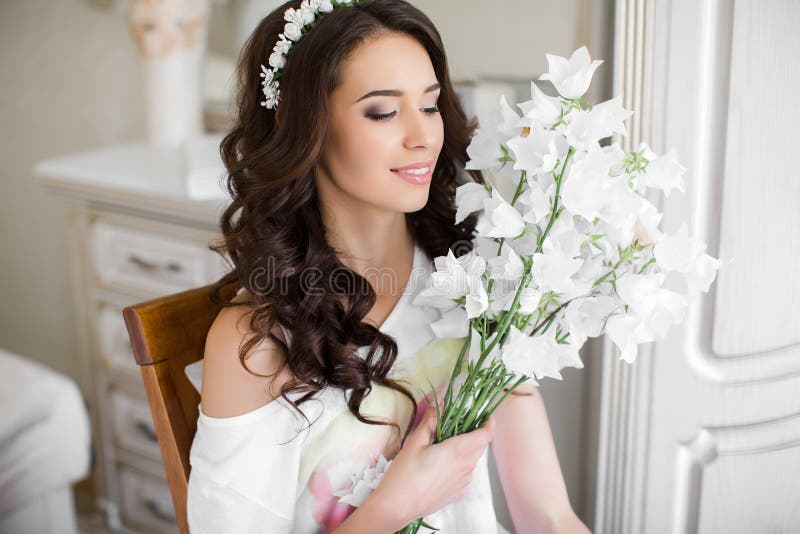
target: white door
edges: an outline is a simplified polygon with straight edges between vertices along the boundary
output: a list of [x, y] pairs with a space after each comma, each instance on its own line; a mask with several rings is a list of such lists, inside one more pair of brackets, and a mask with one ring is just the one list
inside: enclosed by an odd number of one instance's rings
[[691, 308], [682, 327], [673, 329], [665, 340], [642, 351], [633, 367], [620, 362], [608, 342], [605, 346], [599, 443], [597, 496], [594, 520], [596, 533], [800, 533], [800, 170], [800, 1], [796, 0], [617, 0], [615, 95], [623, 91], [627, 107], [635, 110], [629, 141], [647, 140], [659, 154], [674, 146], [685, 167], [686, 192], [663, 199], [663, 229], [670, 232], [688, 220], [691, 233], [708, 242], [708, 254], [734, 260], [720, 271], [711, 289]]

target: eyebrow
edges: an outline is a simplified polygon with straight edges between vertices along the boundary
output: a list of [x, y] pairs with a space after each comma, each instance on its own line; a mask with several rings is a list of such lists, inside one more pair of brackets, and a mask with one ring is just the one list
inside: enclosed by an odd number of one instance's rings
[[[353, 103], [359, 102], [364, 99], [376, 96], [394, 96], [398, 97], [403, 95], [402, 91], [395, 89], [385, 89], [381, 90], [376, 90], [369, 92], [362, 96]], [[438, 82], [430, 86], [425, 89], [423, 95], [441, 88]]]

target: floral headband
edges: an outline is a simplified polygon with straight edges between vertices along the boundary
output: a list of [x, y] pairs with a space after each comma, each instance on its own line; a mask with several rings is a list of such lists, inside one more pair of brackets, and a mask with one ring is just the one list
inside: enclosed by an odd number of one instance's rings
[[362, 0], [303, 0], [299, 9], [289, 8], [284, 12], [284, 18], [287, 22], [274, 47], [269, 59], [269, 65], [273, 68], [267, 68], [262, 63], [260, 76], [263, 80], [262, 87], [266, 100], [261, 102], [261, 106], [271, 109], [277, 108], [280, 98], [279, 80], [288, 55], [292, 47], [296, 43], [314, 27], [322, 15], [329, 13], [336, 7], [358, 4]]

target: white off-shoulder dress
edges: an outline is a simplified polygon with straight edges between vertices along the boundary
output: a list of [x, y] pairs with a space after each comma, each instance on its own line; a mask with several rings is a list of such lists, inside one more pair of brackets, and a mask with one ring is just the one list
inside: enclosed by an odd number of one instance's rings
[[[350, 395], [330, 386], [299, 406], [311, 422], [310, 426], [289, 403], [280, 397], [248, 413], [226, 418], [216, 418], [200, 413], [190, 455], [191, 473], [189, 480], [187, 509], [190, 531], [194, 534], [300, 533], [305, 534], [332, 532], [356, 508], [339, 500], [335, 493], [352, 485], [353, 476], [376, 464], [382, 454], [389, 459], [400, 438], [394, 426], [362, 424], [349, 410], [346, 401]], [[438, 308], [414, 305], [414, 296], [426, 286], [434, 269], [433, 262], [416, 243], [412, 274], [399, 300], [381, 327], [381, 331], [392, 336], [398, 344], [398, 356], [389, 376], [403, 383], [419, 403], [413, 427], [417, 425], [427, 405], [425, 397], [431, 391], [428, 381], [436, 387], [439, 398], [443, 395], [463, 339], [438, 339], [429, 325], [442, 317]], [[471, 484], [465, 497], [424, 518], [442, 534], [508, 534], [495, 517], [487, 463], [487, 446], [476, 467]], [[388, 387], [376, 384], [360, 405], [364, 416], [394, 420], [404, 432], [413, 407], [407, 397]], [[199, 390], [202, 371], [202, 361], [187, 367], [187, 375]], [[301, 396], [297, 393], [288, 395], [295, 401]], [[284, 330], [287, 342], [291, 342], [289, 332]]]

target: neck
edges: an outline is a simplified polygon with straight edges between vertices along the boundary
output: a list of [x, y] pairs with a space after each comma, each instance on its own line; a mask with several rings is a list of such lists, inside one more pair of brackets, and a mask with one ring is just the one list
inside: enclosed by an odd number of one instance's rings
[[405, 213], [383, 209], [365, 203], [350, 196], [318, 194], [320, 209], [328, 240], [342, 263], [355, 272], [362, 275], [372, 269], [405, 269], [414, 252], [414, 241], [407, 224]]

